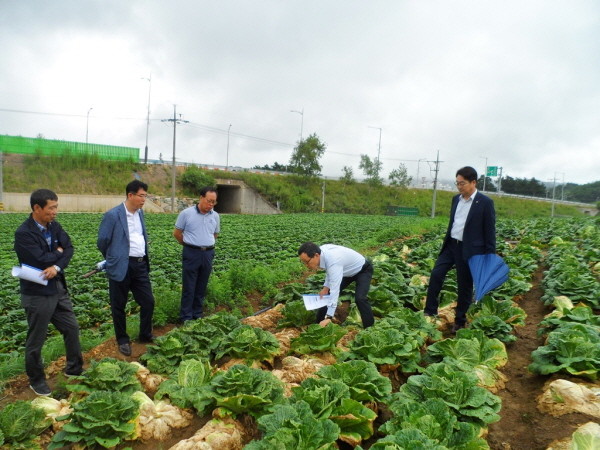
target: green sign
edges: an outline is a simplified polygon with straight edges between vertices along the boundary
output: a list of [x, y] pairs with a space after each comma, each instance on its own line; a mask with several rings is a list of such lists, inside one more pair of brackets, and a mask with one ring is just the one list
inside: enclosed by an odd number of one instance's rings
[[498, 171], [498, 167], [496, 166], [488, 166], [487, 168], [487, 172], [486, 176], [490, 177], [495, 176], [497, 176]]

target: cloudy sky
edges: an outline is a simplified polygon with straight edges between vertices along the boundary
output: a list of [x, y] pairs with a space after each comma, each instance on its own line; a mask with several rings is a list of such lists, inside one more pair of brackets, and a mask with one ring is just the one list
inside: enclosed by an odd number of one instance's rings
[[328, 147], [321, 161], [324, 175], [339, 177], [346, 165], [360, 178], [360, 154], [381, 158], [385, 175], [403, 163], [411, 176], [430, 179], [439, 150], [440, 179], [452, 179], [457, 168], [470, 164], [481, 172], [486, 165], [502, 167], [503, 175], [580, 183], [600, 181], [600, 1], [583, 1], [323, 0], [215, 1], [193, 0], [53, 0], [0, 0], [0, 134], [68, 140], [94, 143], [136, 147], [144, 154], [149, 88], [150, 94], [149, 158], [171, 160], [173, 147], [172, 118], [176, 104], [177, 117], [190, 122], [177, 126], [176, 155], [177, 161], [246, 167], [289, 161], [295, 142], [315, 132]]

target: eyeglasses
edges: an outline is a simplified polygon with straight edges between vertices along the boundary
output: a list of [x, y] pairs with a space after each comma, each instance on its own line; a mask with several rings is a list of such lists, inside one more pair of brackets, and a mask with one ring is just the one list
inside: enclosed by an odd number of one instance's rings
[[309, 266], [309, 262], [316, 256], [314, 255], [311, 257], [310, 257], [306, 260], [301, 259], [301, 261], [304, 265], [308, 267]]
[[212, 205], [216, 205], [217, 203], [217, 201], [216, 200], [212, 200], [211, 198], [211, 200], [204, 198], [202, 199], [207, 203]]
[[466, 181], [461, 181], [459, 182], [455, 182], [454, 184], [459, 187], [465, 186], [466, 185], [470, 183]]
[[146, 194], [139, 194], [135, 193], [137, 194], [132, 194], [134, 195], [144, 199], [148, 198], [148, 195]]

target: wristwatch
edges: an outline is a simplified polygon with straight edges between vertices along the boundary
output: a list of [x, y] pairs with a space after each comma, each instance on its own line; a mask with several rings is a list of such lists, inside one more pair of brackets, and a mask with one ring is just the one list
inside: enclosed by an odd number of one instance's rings
[[328, 319], [333, 321], [333, 316], [329, 315], [325, 315], [325, 316], [323, 320], [327, 320]]

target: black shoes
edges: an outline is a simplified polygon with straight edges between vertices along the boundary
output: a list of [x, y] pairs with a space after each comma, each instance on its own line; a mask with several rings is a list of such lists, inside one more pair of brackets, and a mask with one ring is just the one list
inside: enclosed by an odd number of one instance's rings
[[130, 343], [128, 341], [127, 343], [119, 344], [118, 347], [120, 353], [126, 356], [131, 356], [132, 352]]
[[71, 377], [78, 376], [82, 375], [83, 371], [84, 370], [80, 370], [76, 372], [69, 372], [65, 371], [63, 372], [65, 377], [69, 378]]
[[51, 391], [45, 380], [42, 380], [35, 383], [30, 383], [30, 387], [34, 392], [36, 395], [41, 396], [50, 396], [51, 392]]

